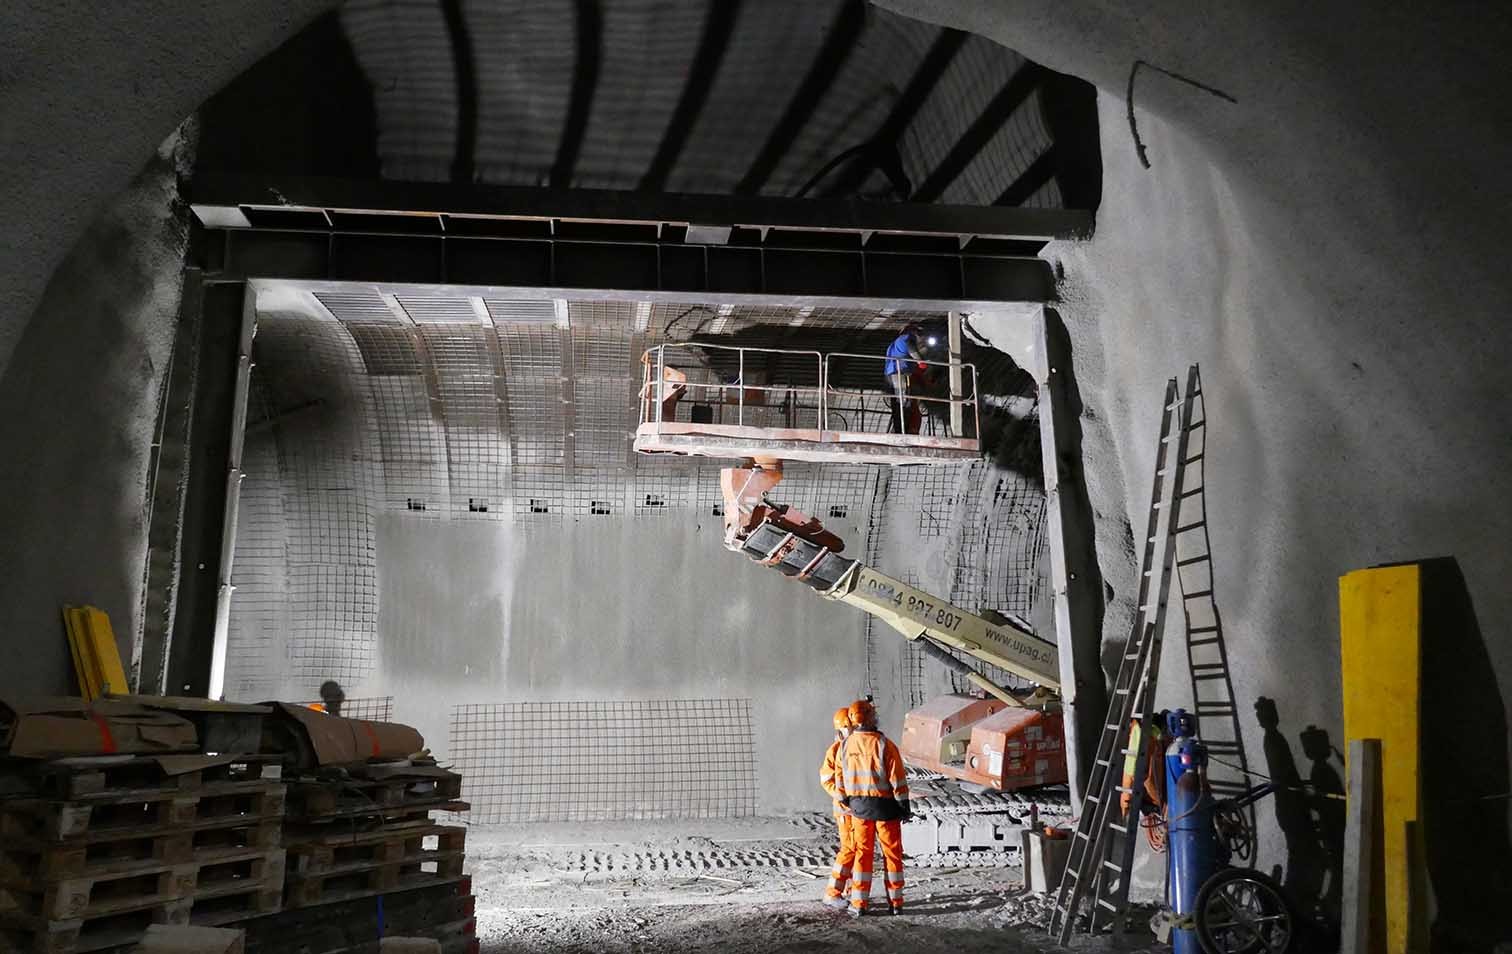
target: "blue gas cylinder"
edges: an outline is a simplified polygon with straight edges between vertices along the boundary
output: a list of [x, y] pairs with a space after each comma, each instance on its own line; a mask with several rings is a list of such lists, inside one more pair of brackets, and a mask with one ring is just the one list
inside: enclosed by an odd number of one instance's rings
[[[1192, 923], [1199, 889], [1219, 867], [1219, 853], [1214, 824], [1213, 799], [1205, 781], [1206, 751], [1196, 736], [1195, 718], [1185, 710], [1177, 709], [1169, 713], [1166, 728], [1170, 740], [1165, 755], [1167, 803], [1166, 807], [1169, 875], [1168, 902], [1180, 922]], [[1174, 954], [1202, 954], [1196, 931], [1189, 927], [1178, 927], [1172, 934]]]

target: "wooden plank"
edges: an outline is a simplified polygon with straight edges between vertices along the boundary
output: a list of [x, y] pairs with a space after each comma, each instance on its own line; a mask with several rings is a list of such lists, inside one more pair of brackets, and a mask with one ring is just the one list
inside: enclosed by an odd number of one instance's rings
[[1381, 745], [1378, 739], [1356, 739], [1349, 742], [1347, 795], [1348, 799], [1343, 860], [1341, 954], [1379, 954], [1383, 949], [1384, 936], [1378, 923], [1383, 913], [1377, 899], [1382, 885], [1379, 871], [1381, 824], [1380, 786], [1381, 782]]
[[1340, 578], [1340, 614], [1345, 738], [1349, 744], [1358, 739], [1372, 738], [1380, 740], [1382, 825], [1381, 868], [1385, 929], [1384, 950], [1409, 952], [1416, 928], [1409, 858], [1422, 855], [1409, 844], [1409, 827], [1420, 831], [1421, 795], [1419, 778], [1420, 672], [1421, 662], [1420, 569], [1414, 564], [1357, 570]]

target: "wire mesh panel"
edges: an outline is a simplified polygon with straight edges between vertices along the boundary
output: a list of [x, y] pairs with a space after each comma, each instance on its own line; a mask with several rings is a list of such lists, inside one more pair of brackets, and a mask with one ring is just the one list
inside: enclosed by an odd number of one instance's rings
[[[390, 722], [393, 718], [394, 696], [375, 696], [345, 699], [341, 704], [340, 717], [361, 720]], [[302, 702], [298, 704], [309, 706], [323, 703], [319, 699]]]
[[470, 820], [476, 824], [523, 822], [745, 817], [755, 814], [756, 772], [751, 702], [747, 698], [643, 701], [538, 702], [454, 706], [451, 712], [449, 753], [464, 781], [463, 798], [471, 803]]
[[364, 385], [362, 355], [343, 323], [328, 316], [279, 313], [262, 317], [254, 347], [257, 363], [265, 367], [270, 421], [277, 437], [286, 534], [289, 678], [319, 681], [329, 678], [360, 683], [374, 668], [378, 605], [374, 517], [384, 480], [370, 393]]
[[[500, 514], [508, 493], [509, 445], [501, 417], [500, 389], [502, 368], [496, 366], [497, 346], [492, 329], [471, 318], [466, 321], [426, 321], [417, 325], [436, 378], [444, 412], [451, 512], [457, 514]], [[414, 309], [413, 302], [405, 301], [406, 310]]]
[[267, 417], [269, 412], [260, 368], [254, 368], [243, 460], [244, 477], [239, 498], [232, 582], [235, 589], [234, 611], [230, 618], [224, 686], [229, 699], [264, 699], [275, 695], [284, 675], [288, 620], [286, 528], [276, 442]]

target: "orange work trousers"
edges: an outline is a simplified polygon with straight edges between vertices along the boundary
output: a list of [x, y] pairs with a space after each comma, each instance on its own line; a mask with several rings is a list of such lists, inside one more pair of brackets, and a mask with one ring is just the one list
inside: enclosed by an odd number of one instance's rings
[[901, 909], [903, 902], [904, 875], [903, 868], [903, 847], [900, 821], [878, 821], [850, 818], [853, 859], [851, 885], [851, 905], [854, 910], [865, 911], [869, 899], [875, 851], [874, 839], [880, 842], [885, 865], [885, 883], [888, 902], [893, 909]]
[[845, 890], [851, 874], [851, 868], [854, 861], [854, 847], [852, 838], [851, 825], [854, 819], [842, 811], [836, 810], [833, 814], [839, 836], [839, 847], [826, 891], [826, 898], [845, 898]]

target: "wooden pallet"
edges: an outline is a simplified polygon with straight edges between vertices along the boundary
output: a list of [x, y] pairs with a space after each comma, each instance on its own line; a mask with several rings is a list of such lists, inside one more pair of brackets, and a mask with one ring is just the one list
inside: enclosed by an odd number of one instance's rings
[[276, 756], [241, 756], [232, 762], [178, 771], [174, 765], [175, 759], [189, 765], [197, 756], [139, 756], [126, 758], [78, 759], [4, 766], [5, 770], [25, 783], [35, 797], [58, 801], [73, 801], [100, 798], [112, 799], [163, 791], [189, 792], [217, 784], [265, 781], [277, 781], [281, 767]]
[[466, 831], [464, 827], [427, 824], [362, 832], [333, 833], [287, 845], [288, 858], [287, 871], [291, 877], [322, 873], [351, 871], [409, 861], [429, 861], [443, 856], [460, 855], [464, 852]]
[[374, 896], [284, 911], [273, 915], [246, 920], [235, 925], [246, 930], [246, 954], [333, 954], [340, 951], [360, 951], [381, 935], [434, 937], [443, 940], [444, 947], [452, 942], [443, 938], [449, 925], [467, 925], [475, 916], [470, 879], [466, 877], [429, 886], [382, 894], [381, 902]]
[[77, 800], [59, 801], [27, 798], [0, 800], [0, 844], [25, 841], [62, 841], [81, 837], [102, 841], [153, 830], [281, 816], [285, 806], [285, 792], [281, 781], [255, 781], [214, 783], [197, 790], [132, 790], [122, 793], [105, 793]]
[[182, 899], [209, 899], [240, 892], [250, 886], [270, 891], [282, 885], [285, 869], [285, 855], [283, 849], [263, 849], [218, 855], [189, 861], [89, 874], [45, 883], [9, 882], [0, 887], [0, 920], [24, 923], [98, 918], [139, 910]]
[[392, 776], [377, 778], [353, 777], [337, 780], [290, 779], [288, 785], [289, 800], [287, 814], [294, 818], [310, 819], [356, 815], [414, 807], [433, 807], [458, 801], [461, 791], [461, 777], [452, 772], [441, 776]]
[[0, 884], [21, 882], [35, 884], [89, 876], [123, 874], [177, 862], [208, 861], [223, 856], [277, 848], [282, 840], [281, 816], [257, 818], [211, 819], [186, 827], [172, 826], [112, 831], [72, 838], [61, 842], [22, 838], [8, 839], [0, 848]]
[[293, 909], [456, 880], [461, 876], [465, 859], [464, 850], [465, 828], [434, 825], [428, 827], [366, 833], [346, 838], [334, 835], [322, 842], [297, 845], [290, 849], [291, 861], [285, 892], [285, 907]]
[[126, 912], [95, 918], [45, 922], [25, 922], [0, 920], [0, 950], [22, 954], [77, 954], [123, 947], [139, 940], [151, 924], [189, 924], [192, 900], [181, 899], [150, 906], [136, 911]]
[[138, 872], [126, 876], [82, 878], [45, 885], [33, 893], [0, 888], [0, 949], [53, 954], [71, 954], [133, 944], [152, 923], [219, 925], [280, 911], [282, 903], [285, 857], [281, 848], [214, 855], [144, 873]]

